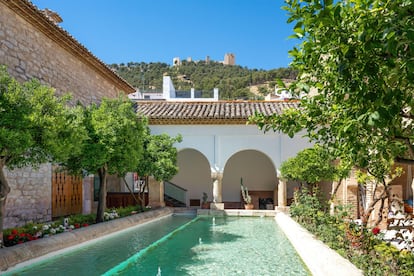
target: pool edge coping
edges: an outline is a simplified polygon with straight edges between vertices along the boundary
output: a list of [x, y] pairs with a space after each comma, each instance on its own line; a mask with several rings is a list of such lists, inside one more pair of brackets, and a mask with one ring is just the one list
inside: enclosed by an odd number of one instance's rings
[[343, 257], [338, 253], [322, 242], [292, 219], [289, 215], [282, 212], [277, 212], [275, 215], [275, 219], [278, 224], [297, 252], [313, 275], [318, 276], [332, 275], [339, 276], [362, 276], [363, 272], [359, 269], [347, 259]]

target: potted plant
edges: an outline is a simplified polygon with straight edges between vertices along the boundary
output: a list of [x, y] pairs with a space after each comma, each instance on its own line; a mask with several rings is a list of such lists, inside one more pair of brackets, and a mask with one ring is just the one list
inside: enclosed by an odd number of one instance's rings
[[251, 201], [251, 197], [248, 192], [248, 188], [247, 187], [243, 185], [243, 181], [242, 177], [240, 182], [241, 186], [241, 191], [244, 203], [245, 209], [253, 209], [254, 207], [254, 206]]
[[202, 200], [202, 204], [201, 205], [202, 209], [209, 209], [210, 206], [209, 205], [208, 200], [207, 202], [208, 197], [207, 193], [203, 192]]

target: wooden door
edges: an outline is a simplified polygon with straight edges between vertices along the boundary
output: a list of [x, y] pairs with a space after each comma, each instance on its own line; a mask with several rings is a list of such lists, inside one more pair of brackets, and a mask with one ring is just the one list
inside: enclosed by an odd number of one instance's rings
[[69, 175], [67, 172], [58, 170], [54, 171], [52, 174], [52, 216], [53, 218], [82, 213], [82, 178]]

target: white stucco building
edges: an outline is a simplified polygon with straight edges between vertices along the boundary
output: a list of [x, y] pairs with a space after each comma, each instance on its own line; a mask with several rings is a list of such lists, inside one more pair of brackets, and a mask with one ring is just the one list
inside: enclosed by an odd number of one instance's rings
[[296, 102], [232, 101], [213, 101], [207, 102], [189, 101], [185, 102], [171, 101], [149, 101], [137, 103], [137, 112], [148, 116], [150, 129], [152, 134], [158, 134], [165, 133], [171, 136], [182, 135], [183, 139], [181, 143], [177, 144], [179, 173], [170, 181], [175, 185], [182, 188], [185, 193], [184, 202], [186, 206], [199, 207], [203, 192], [207, 193], [210, 202], [221, 203], [223, 208], [239, 208], [241, 204], [240, 182], [243, 178], [243, 184], [247, 186], [252, 197], [255, 208], [259, 208], [259, 199], [272, 199], [274, 203], [280, 206], [286, 206], [286, 201], [293, 196], [293, 186], [289, 184], [289, 189], [278, 177], [278, 169], [283, 161], [290, 157], [295, 156], [297, 152], [310, 146], [306, 139], [299, 136], [290, 139], [286, 134], [270, 132], [264, 133], [258, 129], [256, 125], [246, 125], [249, 116], [256, 112], [260, 112], [268, 115], [281, 112], [285, 109], [298, 107]]

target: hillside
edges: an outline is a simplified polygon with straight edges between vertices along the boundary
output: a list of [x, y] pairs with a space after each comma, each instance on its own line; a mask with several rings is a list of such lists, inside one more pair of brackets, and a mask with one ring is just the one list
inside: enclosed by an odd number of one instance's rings
[[220, 94], [220, 99], [258, 99], [262, 98], [274, 89], [277, 79], [292, 79], [296, 78], [296, 72], [289, 68], [281, 68], [269, 70], [248, 69], [248, 68], [235, 65], [231, 66], [216, 62], [206, 63], [202, 61], [196, 62], [189, 62], [183, 61], [181, 65], [177, 66], [171, 66], [165, 63], [138, 63], [130, 62], [126, 64], [111, 64], [110, 67], [131, 84], [143, 91], [153, 90], [162, 91], [162, 75], [170, 75], [177, 90], [189, 90], [193, 88], [198, 91], [212, 91], [215, 87], [219, 88]]

